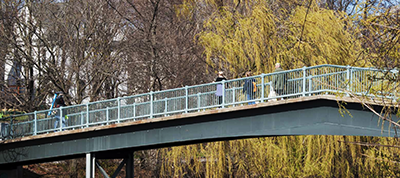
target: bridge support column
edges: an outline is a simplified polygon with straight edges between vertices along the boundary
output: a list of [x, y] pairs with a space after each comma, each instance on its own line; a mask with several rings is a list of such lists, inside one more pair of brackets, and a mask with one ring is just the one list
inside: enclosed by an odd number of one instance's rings
[[23, 174], [23, 167], [22, 166], [18, 166], [17, 169], [16, 174], [18, 175], [15, 177], [19, 178], [23, 178], [24, 177]]
[[[24, 174], [23, 176], [24, 171], [22, 166], [15, 166], [17, 167], [13, 167], [9, 169], [5, 169], [2, 167], [0, 167], [0, 178], [24, 178]], [[4, 169], [1, 169], [2, 168]]]
[[126, 160], [126, 178], [134, 178], [134, 162], [133, 153], [135, 152], [130, 152], [132, 153], [128, 153]]
[[86, 156], [86, 178], [94, 178], [95, 176], [95, 155], [92, 153], [87, 153]]

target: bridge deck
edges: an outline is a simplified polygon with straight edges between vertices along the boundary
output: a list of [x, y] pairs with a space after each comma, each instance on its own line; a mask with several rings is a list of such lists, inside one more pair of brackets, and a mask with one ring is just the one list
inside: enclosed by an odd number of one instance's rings
[[[382, 126], [378, 124], [379, 118], [374, 114], [364, 108], [352, 98], [338, 98], [334, 96], [321, 95], [297, 98], [271, 102], [260, 103], [253, 105], [240, 106], [228, 108], [208, 110], [196, 113], [190, 113], [123, 123], [69, 130], [53, 133], [24, 137], [5, 141], [0, 148], [0, 166], [5, 165], [24, 164], [51, 161], [81, 157], [85, 157], [85, 153], [96, 153], [97, 157], [117, 156], [119, 154], [135, 150], [173, 146], [212, 141], [257, 137], [287, 135], [353, 135], [376, 136], [394, 136], [394, 131], [388, 132], [389, 124]], [[338, 101], [346, 102], [346, 107], [353, 117], [347, 115], [341, 116], [338, 110]], [[373, 107], [379, 112], [382, 107], [376, 103]], [[369, 105], [375, 103], [371, 101]]]
[[[198, 85], [141, 94], [75, 105], [11, 116], [5, 129], [0, 130], [0, 139], [9, 139], [26, 137], [34, 135], [48, 134], [56, 131], [69, 130], [79, 130], [83, 128], [98, 128], [98, 126], [119, 124], [124, 122], [139, 121], [134, 123], [148, 122], [143, 120], [153, 120], [157, 118], [165, 118], [165, 116], [175, 115], [179, 118], [183, 113], [195, 113], [214, 109], [218, 107], [229, 108], [258, 102], [262, 103], [279, 98], [295, 98], [331, 94], [347, 94], [391, 99], [395, 101], [397, 97], [396, 84], [385, 79], [378, 81], [371, 76], [389, 76], [383, 78], [397, 77], [398, 70], [385, 71], [377, 69], [332, 65], [320, 65], [273, 73], [265, 74], [249, 77]], [[280, 76], [287, 79], [285, 83], [285, 88], [279, 96], [273, 96], [275, 76]], [[255, 86], [247, 86], [250, 80], [256, 84], [256, 90], [246, 90]], [[377, 87], [385, 85], [385, 91], [380, 91]], [[61, 114], [62, 119], [58, 118]]]
[[[184, 113], [182, 114], [163, 117], [149, 119], [134, 121], [113, 124], [100, 126], [89, 127], [81, 129], [72, 130], [68, 130], [39, 135], [27, 136], [10, 140], [5, 140], [2, 144], [38, 139], [61, 136], [66, 135], [80, 133], [95, 131], [106, 129], [123, 127], [135, 125], [152, 123], [156, 122], [174, 120], [178, 119], [195, 117], [221, 113], [251, 109], [256, 108], [275, 106], [284, 104], [297, 103], [301, 102], [317, 100], [321, 99], [341, 102], [352, 103], [356, 103], [362, 105], [353, 98], [349, 97], [340, 97], [333, 95], [314, 95], [316, 96], [311, 96], [281, 100], [277, 101], [272, 101], [259, 103], [252, 105], [246, 105], [227, 108], [211, 109], [200, 112], [190, 113]], [[364, 102], [371, 105], [377, 105], [379, 101], [375, 100], [369, 100]]]

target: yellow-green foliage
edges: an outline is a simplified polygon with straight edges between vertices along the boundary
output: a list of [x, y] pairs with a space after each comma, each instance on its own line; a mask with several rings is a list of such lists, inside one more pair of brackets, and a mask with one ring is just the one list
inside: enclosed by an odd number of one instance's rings
[[359, 22], [360, 26], [357, 28], [362, 28], [363, 32], [362, 41], [366, 44], [364, 49], [369, 55], [369, 59], [374, 66], [379, 68], [384, 67], [397, 67], [400, 65], [399, 61], [400, 53], [400, 31], [399, 24], [400, 26], [399, 16], [399, 12], [398, 10], [399, 6], [392, 8], [382, 8], [376, 7], [373, 1], [365, 1], [357, 6], [357, 12], [354, 16], [354, 20]]
[[205, 49], [204, 53], [205, 53], [208, 63], [212, 65], [220, 64], [220, 67], [229, 67], [232, 73], [236, 76], [243, 73], [248, 70], [255, 68], [259, 72], [265, 71], [273, 65], [273, 59], [276, 55], [276, 47], [277, 43], [276, 38], [275, 16], [264, 6], [260, 5], [254, 8], [249, 16], [244, 16], [237, 12], [225, 11], [221, 14], [216, 14], [215, 17], [205, 23], [205, 31], [199, 34], [199, 42]]
[[191, 177], [396, 177], [400, 176], [400, 168], [398, 167], [399, 155], [399, 148], [364, 146], [357, 145], [351, 143], [358, 142], [365, 142], [386, 145], [391, 145], [395, 144], [396, 140], [392, 138], [382, 138], [339, 136], [284, 136], [280, 137], [271, 137], [215, 142], [193, 145], [161, 149], [162, 155], [166, 157], [166, 161], [162, 163], [162, 172], [161, 177], [171, 177], [171, 175], [178, 177], [185, 175]]
[[[364, 66], [369, 64], [361, 60], [359, 54], [361, 50], [360, 42], [354, 36], [356, 31], [350, 18], [343, 13], [325, 9], [318, 7], [316, 2], [312, 1], [310, 8], [303, 6], [299, 6], [291, 11], [283, 9], [276, 11], [272, 10], [268, 1], [248, 1], [251, 6], [246, 9], [246, 13], [234, 10], [230, 7], [225, 6], [222, 10], [215, 12], [204, 24], [204, 31], [198, 34], [198, 43], [204, 47], [204, 53], [209, 64], [217, 68], [228, 68], [233, 73], [234, 77], [242, 75], [245, 71], [250, 70], [256, 73], [267, 72], [272, 72], [274, 69], [274, 63], [279, 62], [288, 69], [321, 64], [358, 65]], [[194, 7], [185, 5], [184, 7]]]
[[[365, 8], [355, 15], [349, 17], [343, 12], [321, 8], [321, 1], [284, 0], [280, 1], [240, 0], [225, 1], [215, 0], [186, 0], [183, 4], [177, 7], [177, 14], [181, 17], [187, 17], [191, 18], [198, 13], [206, 14], [211, 11], [203, 20], [203, 30], [196, 37], [197, 43], [204, 47], [204, 54], [209, 65], [221, 69], [229, 69], [233, 77], [242, 76], [246, 70], [251, 70], [255, 73], [266, 73], [274, 71], [274, 63], [278, 62], [282, 63], [285, 69], [290, 69], [321, 64], [333, 64], [359, 66], [384, 65], [380, 58], [391, 59], [393, 66], [398, 66], [400, 53], [399, 32], [398, 27], [392, 27], [387, 14], [396, 15], [391, 10], [376, 16], [360, 17], [363, 11], [371, 11]], [[161, 177], [184, 177], [339, 177], [400, 177], [399, 158], [399, 148], [389, 147], [378, 147], [355, 144], [356, 142], [386, 145], [397, 145], [396, 139], [391, 138], [335, 136], [283, 136], [205, 143], [201, 144], [161, 149], [161, 155], [166, 159], [162, 164]], [[390, 79], [384, 79], [378, 84], [372, 80], [361, 80], [353, 86], [353, 91], [371, 89], [372, 94], [377, 94], [395, 89]], [[371, 50], [362, 46], [375, 41], [383, 43], [379, 50]], [[370, 38], [366, 38], [361, 32], [368, 32]], [[198, 9], [206, 7], [210, 8], [199, 13]], [[356, 78], [363, 75], [353, 74]], [[355, 8], [362, 8], [363, 3]]]
[[352, 23], [346, 15], [342, 12], [338, 12], [317, 7], [316, 5], [311, 5], [310, 10], [303, 6], [296, 8], [294, 13], [290, 17], [286, 24], [289, 29], [289, 33], [287, 33], [287, 40], [281, 38], [280, 42], [290, 47], [289, 50], [281, 49], [282, 53], [278, 57], [283, 61], [290, 61], [291, 58], [296, 58], [295, 61], [299, 63], [296, 67], [299, 65], [314, 66], [312, 65], [327, 64], [350, 65], [354, 66], [358, 65], [357, 56], [360, 50], [360, 43], [352, 35], [348, 30], [352, 27]]

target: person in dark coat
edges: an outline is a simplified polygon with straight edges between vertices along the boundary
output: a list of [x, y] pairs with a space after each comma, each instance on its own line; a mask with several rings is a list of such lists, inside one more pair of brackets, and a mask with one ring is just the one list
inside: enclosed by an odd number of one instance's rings
[[[246, 93], [247, 99], [248, 100], [253, 100], [255, 98], [256, 94], [256, 90], [255, 86], [256, 80], [254, 78], [250, 78], [245, 80], [245, 83], [243, 87], [243, 93]], [[246, 72], [245, 76], [248, 77], [250, 77], [252, 75], [251, 72]], [[249, 105], [254, 104], [256, 103], [253, 101], [252, 101], [248, 103]]]
[[[281, 74], [277, 74], [273, 75], [272, 82], [272, 86], [277, 95], [285, 95], [286, 93], [286, 82], [287, 80], [286, 73], [279, 73]], [[280, 63], [276, 63], [275, 66], [275, 71], [273, 72], [280, 72], [285, 71], [281, 68], [281, 64]]]
[[[54, 102], [54, 108], [58, 108], [66, 106], [65, 103], [63, 96], [64, 96], [63, 93], [59, 93]], [[55, 112], [55, 116], [54, 116], [56, 119], [54, 125], [54, 129], [57, 129], [58, 127], [58, 123], [60, 122], [60, 118], [61, 112], [60, 114], [60, 109], [56, 109]], [[65, 118], [66, 113], [63, 111], [61, 118], [62, 118], [61, 124], [62, 122], [62, 127], [66, 127], [66, 126], [65, 122], [66, 124]]]
[[[217, 84], [217, 90], [215, 94], [217, 96], [218, 100], [218, 104], [220, 105], [222, 104], [223, 96], [222, 98], [223, 92], [223, 88], [222, 84]], [[216, 78], [215, 82], [219, 82], [225, 80], [227, 80], [225, 76], [224, 75], [223, 71], [219, 71], [218, 74], [217, 78]]]

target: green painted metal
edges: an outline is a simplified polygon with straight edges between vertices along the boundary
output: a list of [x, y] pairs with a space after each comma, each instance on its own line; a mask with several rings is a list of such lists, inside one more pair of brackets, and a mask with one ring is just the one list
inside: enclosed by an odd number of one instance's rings
[[32, 163], [78, 157], [84, 157], [88, 153], [96, 153], [97, 158], [111, 153], [114, 151], [121, 152], [125, 150], [136, 150], [180, 145], [210, 141], [236, 139], [240, 138], [293, 135], [337, 135], [389, 137], [395, 134], [393, 130], [389, 132], [387, 123], [382, 127], [378, 123], [378, 117], [371, 112], [361, 108], [360, 104], [348, 104], [347, 108], [353, 117], [347, 115], [343, 117], [339, 114], [337, 104], [334, 100], [317, 99], [309, 101], [271, 106], [259, 107], [197, 116], [143, 124], [79, 133], [63, 136], [6, 144], [0, 147], [0, 166], [7, 165]]
[[[348, 66], [328, 65], [318, 65], [320, 66], [304, 67], [299, 69], [289, 70], [277, 73], [264, 74], [256, 76], [206, 84], [153, 92], [107, 100], [92, 102], [84, 104], [69, 106], [58, 109], [67, 114], [67, 122], [65, 128], [54, 128], [55, 118], [46, 114], [53, 110], [36, 111], [36, 112], [11, 116], [8, 127], [10, 132], [6, 135], [0, 135], [1, 139], [10, 139], [39, 134], [45, 134], [56, 131], [69, 130], [123, 122], [161, 117], [185, 113], [200, 112], [206, 109], [219, 107], [226, 108], [246, 104], [249, 102], [246, 97], [242, 92], [244, 81], [250, 78], [254, 78], [257, 82], [257, 88], [259, 88], [253, 101], [262, 102], [277, 98], [288, 97], [295, 98], [295, 97], [336, 93], [343, 92], [337, 88], [347, 89], [358, 95], [370, 95], [371, 85], [375, 85], [374, 80], [370, 77], [382, 75], [387, 71], [391, 75], [397, 75], [399, 71], [395, 70], [386, 71], [370, 68], [361, 68]], [[287, 90], [284, 95], [268, 98], [272, 77], [277, 74], [281, 74], [284, 73], [289, 78], [287, 82]], [[224, 89], [223, 102], [219, 105], [215, 93], [217, 84], [222, 84]], [[396, 92], [393, 92], [386, 97], [397, 99]]]

